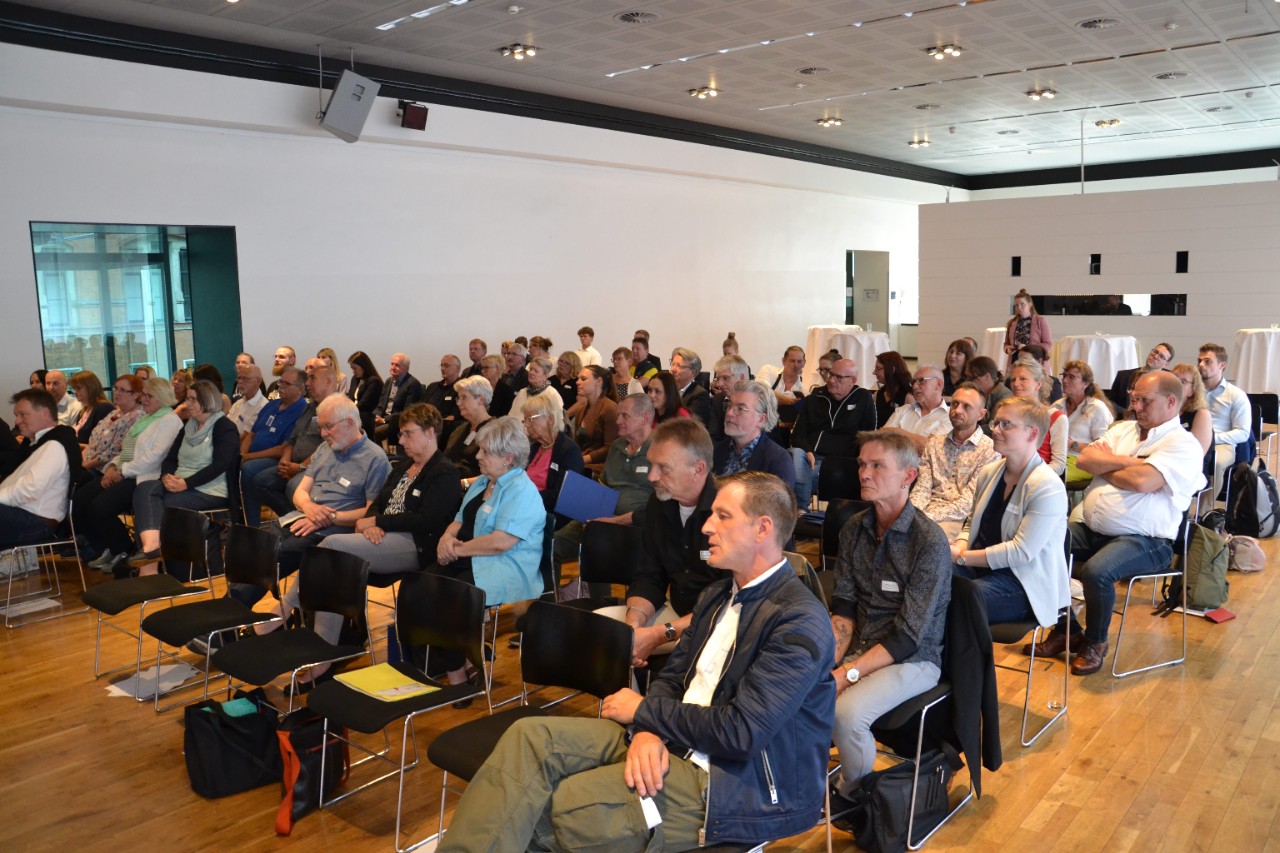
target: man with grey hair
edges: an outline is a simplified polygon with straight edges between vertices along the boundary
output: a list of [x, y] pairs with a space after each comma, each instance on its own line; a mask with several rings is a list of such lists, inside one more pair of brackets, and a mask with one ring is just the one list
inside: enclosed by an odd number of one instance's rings
[[791, 455], [768, 436], [767, 432], [776, 426], [778, 418], [776, 396], [767, 384], [757, 381], [737, 382], [729, 395], [729, 405], [725, 415], [724, 430], [726, 437], [715, 445], [713, 459], [713, 471], [717, 477], [747, 470], [761, 471], [775, 475], [794, 490], [794, 468]]
[[505, 372], [501, 379], [511, 391], [513, 396], [528, 385], [528, 377], [526, 369], [528, 352], [527, 348], [518, 342], [510, 341], [502, 343], [502, 356], [505, 367]]
[[[317, 421], [324, 443], [317, 449], [293, 496], [295, 510], [277, 521], [283, 539], [279, 553], [280, 578], [297, 571], [303, 551], [334, 533], [351, 533], [381, 489], [390, 471], [390, 465], [384, 452], [363, 434], [358, 410], [354, 402], [336, 393], [325, 398], [317, 407]], [[266, 592], [257, 585], [231, 584], [231, 596], [252, 607]]]
[[237, 398], [227, 416], [236, 426], [241, 436], [251, 432], [259, 412], [269, 402], [262, 390], [262, 371], [257, 365], [250, 363], [237, 368], [236, 389]]
[[737, 383], [751, 380], [750, 369], [746, 361], [737, 355], [727, 355], [718, 360], [715, 364], [712, 377], [712, 395], [711, 421], [708, 428], [714, 443], [720, 442], [725, 436], [724, 430], [725, 414], [729, 404], [729, 397]]
[[63, 371], [54, 369], [47, 372], [45, 380], [45, 389], [54, 398], [57, 410], [57, 422], [61, 425], [74, 427], [79, 418], [82, 411], [82, 406], [75, 396], [67, 393], [68, 387], [68, 378]]
[[941, 370], [935, 365], [927, 364], [921, 366], [915, 371], [911, 384], [911, 389], [915, 402], [898, 407], [885, 425], [885, 429], [897, 432], [911, 439], [918, 453], [923, 452], [926, 443], [931, 435], [944, 435], [952, 430], [948, 407], [942, 396], [943, 378]]
[[711, 419], [711, 397], [706, 389], [697, 384], [697, 377], [701, 370], [702, 363], [697, 353], [687, 348], [679, 347], [673, 350], [670, 365], [670, 371], [673, 375], [681, 398], [682, 405], [705, 427], [710, 427]]
[[420, 382], [410, 374], [410, 359], [405, 353], [395, 353], [391, 358], [389, 364], [389, 378], [384, 384], [383, 391], [375, 410], [375, 442], [393, 445], [398, 443], [398, 416], [405, 408], [422, 400], [423, 388]]

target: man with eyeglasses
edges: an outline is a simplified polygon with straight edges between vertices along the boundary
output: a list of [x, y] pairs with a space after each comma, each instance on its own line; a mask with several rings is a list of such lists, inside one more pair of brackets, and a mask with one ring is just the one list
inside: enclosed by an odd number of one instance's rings
[[1116, 582], [1138, 575], [1168, 570], [1173, 554], [1173, 542], [1192, 494], [1204, 485], [1202, 466], [1204, 452], [1195, 437], [1181, 427], [1179, 414], [1184, 395], [1180, 379], [1169, 371], [1154, 371], [1141, 376], [1134, 385], [1130, 402], [1136, 419], [1120, 421], [1079, 453], [1078, 468], [1094, 476], [1080, 505], [1082, 520], [1069, 523], [1075, 576], [1082, 582], [1086, 607], [1083, 631], [1073, 614], [1063, 620], [1035, 650], [1038, 655], [1058, 656], [1069, 647], [1075, 652], [1071, 671], [1078, 676], [1098, 672], [1108, 650], [1108, 633], [1113, 614]]
[[1137, 378], [1145, 372], [1168, 369], [1174, 357], [1174, 347], [1168, 343], [1162, 342], [1155, 345], [1148, 354], [1143, 368], [1135, 368], [1118, 371], [1107, 394], [1121, 416], [1129, 407], [1129, 398], [1131, 389]]
[[237, 368], [236, 391], [237, 397], [227, 415], [236, 426], [241, 436], [251, 432], [262, 409], [269, 402], [262, 392], [262, 376], [261, 369], [252, 363]]
[[[276, 385], [280, 396], [262, 407], [251, 431], [241, 436], [241, 488], [246, 492], [252, 490], [254, 478], [259, 474], [276, 468], [283, 452], [283, 446], [307, 405], [304, 395], [306, 376], [303, 370], [293, 367], [284, 369]], [[255, 527], [260, 521], [260, 504], [255, 504], [256, 512], [251, 513], [246, 505], [246, 523]]]
[[858, 366], [852, 359], [840, 359], [832, 365], [825, 387], [816, 390], [804, 398], [791, 437], [797, 499], [801, 509], [808, 508], [825, 456], [841, 457], [841, 464], [853, 465], [858, 452], [857, 441], [860, 432], [874, 430], [876, 426], [875, 403], [869, 391], [857, 385]]
[[941, 370], [933, 365], [923, 365], [916, 370], [911, 383], [911, 391], [915, 402], [898, 407], [885, 425], [885, 429], [905, 435], [913, 442], [918, 453], [922, 453], [929, 438], [934, 435], [945, 435], [952, 430], [948, 407], [942, 395], [943, 379]]
[[712, 390], [711, 423], [707, 426], [714, 444], [724, 439], [725, 414], [728, 407], [730, 394], [739, 382], [751, 380], [750, 369], [746, 361], [737, 355], [727, 355], [718, 360], [714, 366], [712, 378]]
[[682, 405], [705, 427], [709, 428], [711, 421], [711, 395], [695, 381], [701, 369], [701, 360], [697, 353], [687, 348], [679, 347], [672, 351], [670, 370], [674, 377], [681, 397]]
[[769, 385], [761, 381], [737, 382], [729, 396], [729, 405], [726, 411], [724, 429], [726, 437], [715, 445], [713, 456], [713, 471], [717, 477], [750, 470], [772, 474], [794, 488], [794, 466], [790, 454], [765, 434], [777, 424], [778, 416], [776, 397]]

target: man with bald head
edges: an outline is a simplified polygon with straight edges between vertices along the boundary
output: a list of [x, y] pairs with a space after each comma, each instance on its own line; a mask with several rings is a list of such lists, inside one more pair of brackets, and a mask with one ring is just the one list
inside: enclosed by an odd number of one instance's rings
[[237, 367], [236, 386], [236, 400], [233, 404], [228, 416], [236, 426], [241, 436], [251, 432], [259, 413], [268, 401], [262, 390], [262, 371], [257, 365], [249, 363]]
[[441, 380], [432, 383], [426, 387], [422, 401], [434, 406], [440, 413], [445, 423], [442, 439], [446, 437], [458, 420], [459, 413], [453, 384], [461, 377], [461, 362], [456, 354], [446, 354], [441, 358], [440, 365]]
[[857, 385], [858, 367], [852, 359], [840, 359], [832, 365], [826, 386], [818, 389], [803, 399], [791, 437], [793, 459], [795, 466], [796, 493], [800, 508], [807, 508], [824, 459], [828, 456], [840, 458], [839, 464], [853, 465], [858, 454], [857, 443], [859, 432], [876, 430], [875, 403], [869, 391]]
[[72, 395], [67, 393], [68, 385], [68, 378], [62, 370], [51, 370], [46, 373], [45, 388], [55, 401], [57, 413], [57, 422], [62, 425], [74, 427], [82, 411], [82, 407], [78, 400]]
[[385, 442], [390, 445], [398, 444], [398, 415], [409, 406], [422, 400], [423, 388], [420, 382], [409, 373], [410, 365], [410, 358], [405, 353], [396, 353], [390, 358], [388, 378], [384, 384], [383, 391], [375, 410], [375, 433], [374, 440], [378, 443]]

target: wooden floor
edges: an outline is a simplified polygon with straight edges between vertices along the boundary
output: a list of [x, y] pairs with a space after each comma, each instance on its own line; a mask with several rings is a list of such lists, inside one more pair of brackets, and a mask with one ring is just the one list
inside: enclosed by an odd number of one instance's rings
[[[1238, 617], [1221, 625], [1190, 619], [1190, 649], [1187, 664], [1116, 681], [1108, 673], [1072, 679], [1069, 715], [1029, 750], [1017, 745], [1023, 678], [999, 670], [1004, 768], [984, 775], [984, 797], [961, 812], [928, 843], [927, 850], [1078, 851], [1280, 851], [1280, 629], [1280, 546], [1272, 539], [1263, 544], [1272, 562], [1262, 575], [1232, 575], [1230, 608]], [[290, 838], [276, 838], [272, 827], [281, 792], [273, 786], [210, 802], [190, 791], [182, 753], [182, 713], [175, 710], [157, 717], [148, 704], [106, 696], [106, 682], [92, 679], [93, 616], [85, 613], [0, 634], [0, 722], [0, 851], [153, 849], [161, 851], [311, 849], [389, 851], [394, 831], [395, 786], [387, 782], [299, 822]], [[424, 760], [407, 786], [407, 830], [419, 839], [434, 830], [441, 775]], [[429, 715], [417, 734], [423, 747], [437, 732], [483, 712], [475, 708]], [[507, 649], [505, 635], [500, 641], [497, 690], [505, 696], [515, 691], [517, 654]], [[1167, 640], [1174, 635], [1176, 620], [1151, 620], [1140, 606], [1134, 634]], [[824, 832], [817, 830], [769, 847], [770, 850], [825, 850]], [[124, 638], [111, 637], [104, 646], [116, 660], [132, 653]], [[849, 836], [835, 832], [836, 850], [854, 850]], [[1036, 703], [1043, 709], [1058, 662]], [[1013, 646], [996, 657], [1022, 660]], [[284, 704], [277, 687], [268, 695]]]

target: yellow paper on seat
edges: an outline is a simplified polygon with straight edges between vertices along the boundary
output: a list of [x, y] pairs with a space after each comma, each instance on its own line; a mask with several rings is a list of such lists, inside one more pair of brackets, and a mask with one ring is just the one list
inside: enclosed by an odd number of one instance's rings
[[358, 670], [335, 675], [336, 680], [351, 688], [374, 698], [384, 701], [397, 701], [426, 694], [438, 690], [438, 687], [424, 684], [401, 673], [387, 662]]

